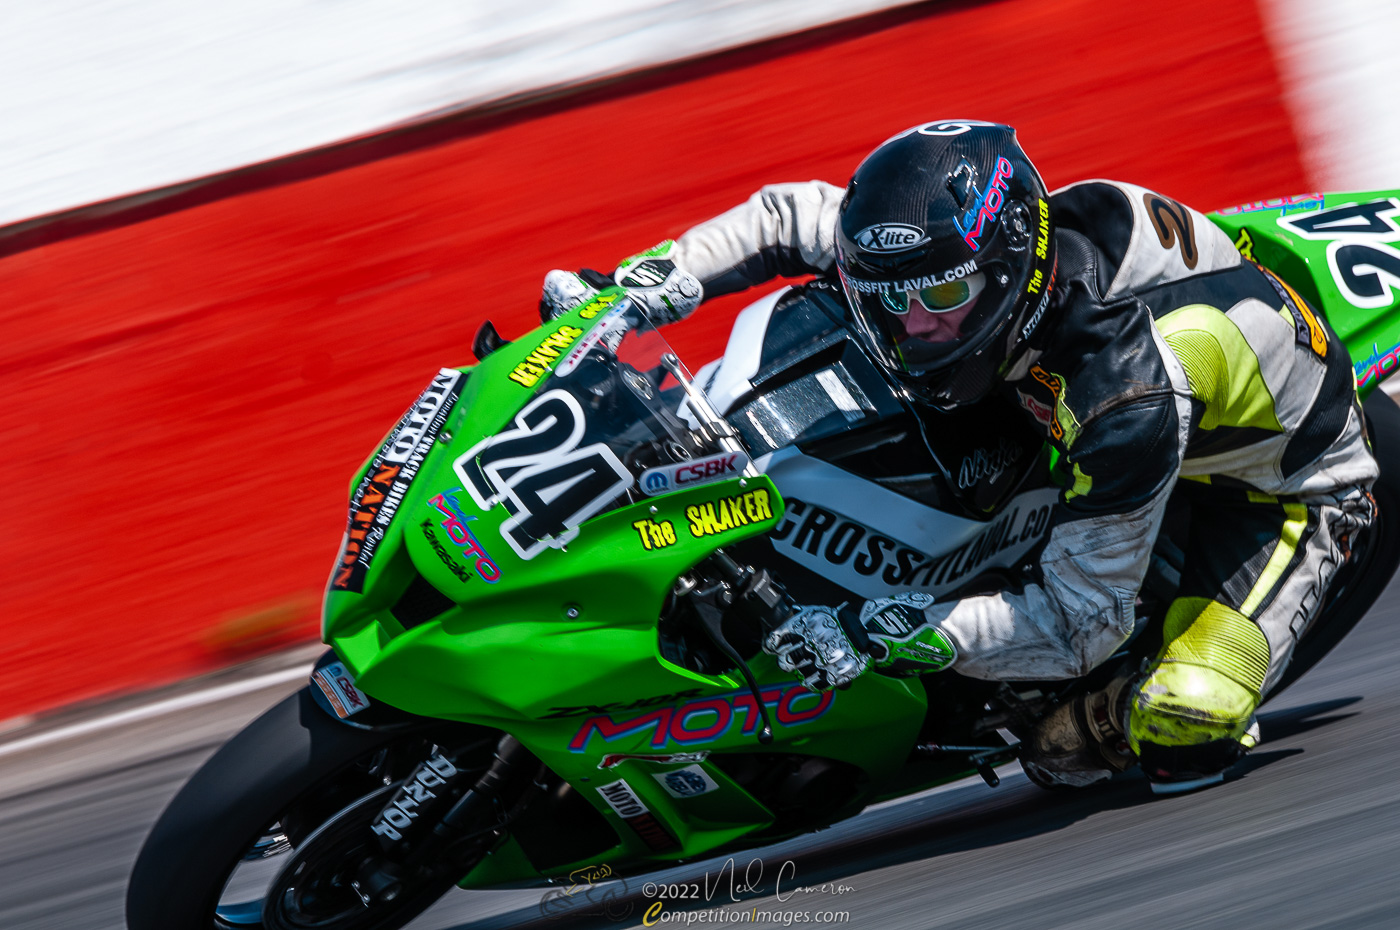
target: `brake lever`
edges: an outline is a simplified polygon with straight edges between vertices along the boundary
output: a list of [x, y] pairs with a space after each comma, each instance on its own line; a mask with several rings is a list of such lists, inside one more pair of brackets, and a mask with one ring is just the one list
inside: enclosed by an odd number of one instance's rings
[[[772, 722], [758, 682], [737, 649], [725, 637], [722, 630], [724, 611], [733, 605], [735, 586], [724, 580], [719, 580], [692, 591], [690, 596], [702, 626], [714, 645], [739, 669], [754, 699], [756, 708], [763, 724], [757, 736], [758, 741], [765, 746], [773, 741]], [[737, 566], [725, 557], [729, 565], [737, 570]], [[763, 577], [767, 579], [767, 572], [762, 572]]]

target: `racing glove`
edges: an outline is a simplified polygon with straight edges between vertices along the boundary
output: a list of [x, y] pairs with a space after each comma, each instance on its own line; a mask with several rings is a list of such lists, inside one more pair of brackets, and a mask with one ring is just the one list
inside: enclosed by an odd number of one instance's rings
[[658, 326], [679, 321], [695, 310], [703, 299], [703, 288], [698, 278], [678, 266], [675, 261], [677, 246], [673, 240], [666, 240], [652, 248], [623, 260], [614, 272], [613, 277], [617, 284], [627, 289], [636, 300], [643, 305], [652, 323]]
[[922, 610], [934, 601], [927, 595], [907, 594], [867, 601], [855, 618], [848, 612], [820, 605], [802, 607], [771, 632], [762, 645], [765, 652], [775, 656], [781, 669], [797, 674], [810, 690], [821, 691], [847, 686], [872, 665], [886, 674], [903, 677], [940, 671], [949, 667], [957, 657], [957, 649], [948, 637], [928, 623]]
[[672, 240], [666, 240], [653, 248], [625, 259], [614, 272], [612, 278], [589, 268], [573, 272], [553, 270], [546, 275], [539, 306], [541, 322], [546, 323], [592, 298], [602, 289], [615, 283], [625, 288], [640, 305], [653, 324], [659, 326], [678, 321], [689, 315], [703, 299], [703, 287], [695, 276], [679, 268], [674, 261], [676, 245]]
[[578, 273], [556, 269], [548, 272], [545, 277], [539, 305], [541, 323], [547, 323], [591, 299], [604, 288], [611, 286], [613, 282], [605, 275], [592, 269], [581, 269]]

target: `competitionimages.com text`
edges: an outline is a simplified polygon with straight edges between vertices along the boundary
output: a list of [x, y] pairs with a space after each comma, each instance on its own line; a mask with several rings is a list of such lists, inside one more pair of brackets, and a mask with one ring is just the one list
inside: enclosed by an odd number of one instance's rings
[[822, 926], [848, 923], [851, 915], [846, 911], [774, 910], [722, 908], [721, 907], [682, 911], [671, 911], [664, 908], [663, 902], [655, 901], [643, 914], [643, 926], [671, 925], [690, 926], [697, 924], [727, 924], [772, 923], [787, 927], [801, 924]]

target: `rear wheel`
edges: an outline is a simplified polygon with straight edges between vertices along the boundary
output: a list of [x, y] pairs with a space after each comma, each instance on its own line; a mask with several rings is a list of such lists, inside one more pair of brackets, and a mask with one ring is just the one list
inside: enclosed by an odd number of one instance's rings
[[156, 822], [134, 865], [126, 899], [129, 930], [386, 930], [402, 926], [444, 894], [471, 866], [460, 863], [405, 874], [400, 892], [391, 898], [365, 895], [358, 886], [362, 864], [378, 854], [369, 826], [402, 780], [444, 739], [456, 743], [484, 733], [448, 723], [390, 732], [354, 729], [327, 717], [305, 689], [269, 710], [221, 748], [185, 785]]
[[1352, 558], [1338, 572], [1331, 585], [1321, 614], [1299, 641], [1289, 666], [1267, 698], [1274, 698], [1325, 657], [1356, 625], [1385, 590], [1400, 563], [1400, 406], [1385, 392], [1376, 389], [1363, 406], [1374, 453], [1380, 465], [1380, 474], [1372, 490], [1376, 503], [1376, 511], [1372, 524], [1354, 541]]

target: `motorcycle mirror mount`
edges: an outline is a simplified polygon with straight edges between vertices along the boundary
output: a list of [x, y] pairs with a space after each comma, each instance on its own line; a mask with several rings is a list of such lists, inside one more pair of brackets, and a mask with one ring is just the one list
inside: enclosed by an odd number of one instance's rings
[[[736, 431], [714, 408], [703, 391], [696, 387], [678, 358], [674, 353], [667, 352], [662, 355], [660, 360], [662, 367], [675, 378], [685, 392], [690, 410], [700, 424], [699, 432], [726, 452], [747, 452]], [[747, 477], [757, 477], [760, 473], [750, 461], [741, 473]]]

